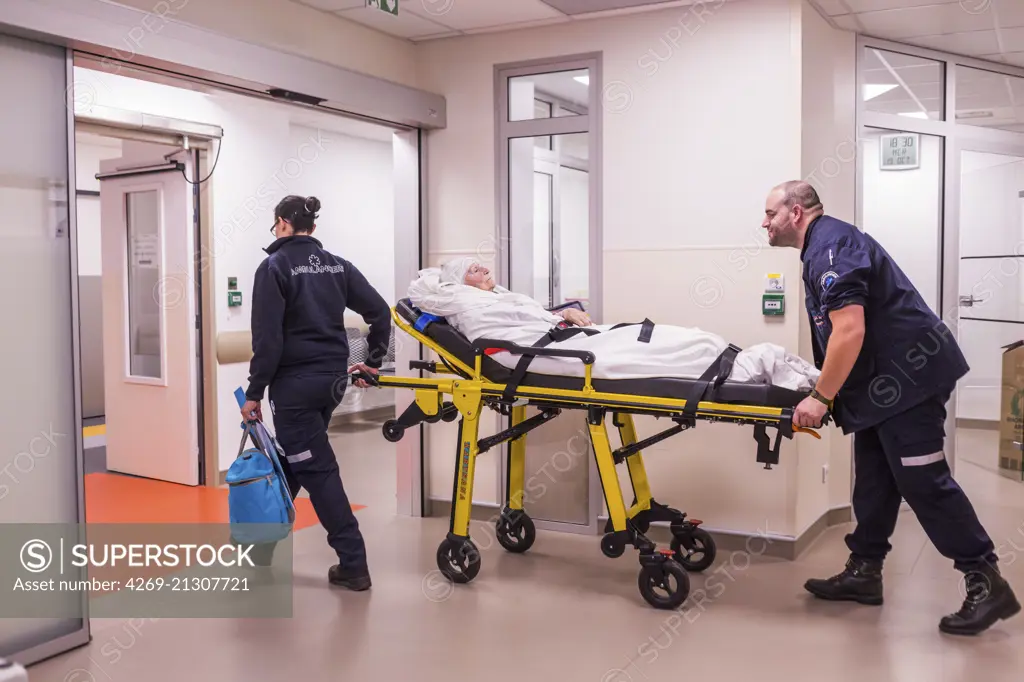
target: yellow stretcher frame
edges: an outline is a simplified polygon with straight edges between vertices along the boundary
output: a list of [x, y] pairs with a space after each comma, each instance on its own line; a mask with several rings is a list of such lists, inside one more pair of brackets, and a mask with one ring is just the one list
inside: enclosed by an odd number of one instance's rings
[[[460, 417], [457, 455], [449, 533], [437, 550], [438, 569], [455, 583], [468, 583], [480, 572], [481, 556], [469, 536], [476, 458], [494, 446], [509, 440], [508, 495], [496, 527], [498, 542], [510, 552], [525, 552], [534, 542], [535, 527], [523, 508], [526, 434], [551, 419], [563, 409], [585, 409], [592, 446], [609, 515], [607, 531], [600, 544], [608, 557], [620, 557], [629, 543], [639, 550], [641, 567], [638, 584], [643, 598], [657, 608], [673, 609], [681, 605], [690, 592], [687, 570], [702, 570], [714, 560], [714, 544], [710, 534], [699, 528], [700, 522], [653, 500], [642, 457], [642, 448], [694, 426], [697, 419], [755, 425], [759, 461], [769, 468], [778, 462], [779, 439], [803, 432], [821, 438], [815, 431], [792, 425], [792, 408], [701, 402], [684, 416], [687, 400], [596, 391], [591, 380], [593, 357], [585, 361], [584, 386], [578, 390], [516, 386], [511, 406], [502, 399], [507, 386], [490, 381], [482, 372], [482, 359], [486, 348], [523, 349], [500, 341], [477, 340], [473, 367], [465, 363], [406, 321], [394, 307], [391, 315], [397, 327], [437, 354], [442, 363], [412, 361], [412, 368], [432, 372], [449, 378], [428, 378], [379, 376], [363, 378], [379, 386], [414, 390], [414, 401], [401, 417], [384, 423], [384, 437], [393, 443], [401, 439], [404, 430], [423, 422], [452, 421]], [[665, 416], [675, 421], [677, 426], [638, 443], [633, 414]], [[512, 427], [494, 436], [480, 439], [479, 420], [485, 406], [512, 417]], [[669, 520], [674, 537], [670, 549], [660, 549], [644, 535], [651, 521]], [[634, 493], [634, 504], [626, 507], [615, 466], [626, 461]], [[613, 453], [607, 431], [607, 416], [610, 411], [623, 447]], [[774, 447], [768, 447], [767, 426], [779, 429]], [[541, 412], [527, 419], [527, 406], [537, 406]], [[699, 563], [688, 560], [694, 551], [704, 557]]]

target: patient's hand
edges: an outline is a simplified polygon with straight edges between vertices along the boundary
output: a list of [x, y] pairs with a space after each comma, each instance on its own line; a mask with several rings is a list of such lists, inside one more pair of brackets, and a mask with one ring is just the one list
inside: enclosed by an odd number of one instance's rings
[[577, 326], [585, 327], [594, 325], [587, 313], [576, 308], [568, 308], [561, 311], [563, 319]]

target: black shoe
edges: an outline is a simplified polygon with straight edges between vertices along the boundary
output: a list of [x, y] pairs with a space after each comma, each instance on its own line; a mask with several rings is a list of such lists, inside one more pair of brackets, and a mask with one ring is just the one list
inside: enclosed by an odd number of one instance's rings
[[966, 597], [959, 611], [944, 617], [940, 620], [939, 628], [943, 633], [961, 635], [976, 635], [987, 629], [1001, 619], [1007, 619], [1017, 614], [1021, 608], [1008, 582], [1003, 578], [995, 565], [983, 564], [979, 569], [966, 572], [964, 582], [966, 589]]
[[330, 584], [341, 586], [356, 591], [368, 590], [371, 586], [371, 581], [369, 573], [365, 570], [358, 572], [343, 569], [338, 565], [334, 565], [329, 570], [328, 577]]
[[883, 604], [882, 562], [877, 560], [859, 559], [850, 556], [843, 572], [827, 579], [811, 579], [805, 582], [805, 589], [812, 594], [821, 599], [841, 601], [855, 601], [862, 604], [879, 605]]

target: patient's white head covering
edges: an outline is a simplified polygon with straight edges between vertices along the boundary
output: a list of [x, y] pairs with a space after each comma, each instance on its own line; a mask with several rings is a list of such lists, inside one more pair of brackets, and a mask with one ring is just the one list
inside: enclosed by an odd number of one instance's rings
[[473, 257], [463, 257], [451, 260], [441, 266], [441, 281], [457, 284], [465, 284], [465, 275], [473, 264], [477, 262]]

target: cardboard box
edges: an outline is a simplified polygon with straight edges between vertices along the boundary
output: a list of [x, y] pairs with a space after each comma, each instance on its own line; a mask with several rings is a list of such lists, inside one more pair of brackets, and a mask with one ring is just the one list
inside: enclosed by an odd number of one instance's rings
[[1024, 480], [1024, 339], [1003, 347], [1002, 366], [1002, 384], [1000, 418], [999, 473], [1016, 480]]

